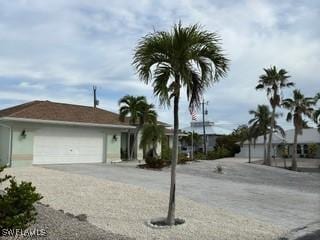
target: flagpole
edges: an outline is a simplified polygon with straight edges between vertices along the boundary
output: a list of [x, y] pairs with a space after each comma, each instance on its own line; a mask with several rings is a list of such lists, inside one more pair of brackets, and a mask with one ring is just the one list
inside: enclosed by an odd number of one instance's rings
[[192, 128], [192, 136], [191, 143], [192, 147], [191, 156], [191, 160], [194, 160], [194, 131]]

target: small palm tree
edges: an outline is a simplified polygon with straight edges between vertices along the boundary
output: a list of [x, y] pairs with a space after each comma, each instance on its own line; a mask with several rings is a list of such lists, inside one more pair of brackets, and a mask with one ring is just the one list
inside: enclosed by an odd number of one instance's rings
[[271, 113], [268, 106], [266, 105], [258, 105], [257, 109], [255, 110], [251, 110], [250, 109], [249, 114], [253, 115], [253, 118], [249, 120], [249, 124], [252, 130], [252, 131], [256, 136], [263, 135], [264, 155], [264, 164], [266, 164], [266, 147], [267, 133], [269, 132], [269, 128], [271, 121]]
[[156, 122], [157, 116], [157, 114], [154, 109], [154, 105], [152, 104], [148, 104], [145, 97], [143, 96], [136, 96], [126, 95], [119, 100], [119, 107], [120, 105], [119, 113], [119, 118], [121, 121], [125, 121], [126, 117], [129, 117], [129, 123], [136, 126], [136, 130], [134, 134], [134, 143], [130, 153], [130, 157], [129, 161], [133, 159], [134, 151], [137, 145], [137, 140], [139, 132], [144, 124], [147, 123], [152, 123]]
[[272, 137], [275, 126], [275, 120], [276, 108], [281, 106], [281, 93], [283, 88], [295, 86], [293, 82], [289, 82], [288, 80], [290, 76], [287, 75], [287, 70], [283, 69], [278, 70], [275, 66], [265, 69], [264, 70], [264, 74], [260, 76], [260, 78], [256, 87], [256, 90], [265, 89], [269, 98], [270, 104], [272, 108], [270, 128], [270, 132], [268, 142], [267, 154], [265, 164], [267, 165], [271, 165], [271, 155]]
[[225, 76], [228, 69], [228, 60], [223, 54], [220, 43], [220, 39], [217, 34], [205, 31], [198, 25], [192, 25], [184, 28], [180, 22], [173, 27], [172, 31], [166, 32], [164, 31], [154, 32], [147, 35], [139, 42], [134, 55], [133, 64], [137, 70], [141, 80], [147, 84], [152, 82], [154, 90], [154, 94], [158, 97], [161, 105], [170, 106], [172, 98], [173, 100], [174, 130], [171, 170], [171, 181], [169, 205], [167, 220], [167, 225], [173, 225], [175, 222], [175, 200], [176, 178], [176, 166], [178, 155], [179, 104], [181, 93], [181, 88], [186, 89], [187, 97], [190, 108], [198, 108], [204, 91], [214, 82]]
[[[269, 109], [270, 108], [266, 105], [258, 105], [257, 109], [255, 110], [251, 110], [250, 109], [249, 114], [253, 115], [254, 117], [248, 122], [250, 127], [250, 133], [254, 141], [254, 146], [258, 136], [262, 135], [263, 137], [264, 153], [264, 164], [268, 165], [267, 164], [267, 159], [266, 161], [267, 153], [267, 135], [274, 131], [279, 132], [283, 137], [285, 134], [285, 132], [281, 126], [277, 125], [276, 121], [273, 122], [274, 126], [272, 131], [271, 128], [271, 124], [272, 114]], [[275, 114], [275, 118], [279, 118], [279, 114]], [[271, 161], [270, 164], [271, 166]]]
[[297, 169], [297, 163], [296, 159], [297, 151], [297, 143], [298, 135], [303, 133], [303, 117], [305, 116], [312, 119], [312, 115], [314, 111], [313, 107], [316, 103], [314, 99], [310, 97], [306, 97], [300, 92], [301, 91], [297, 89], [293, 91], [293, 96], [292, 100], [291, 98], [284, 99], [282, 104], [285, 108], [289, 110], [288, 114], [287, 115], [287, 121], [292, 121], [293, 119], [294, 128], [295, 126], [294, 137], [294, 141], [292, 159], [292, 170], [296, 171]]
[[245, 141], [248, 141], [248, 163], [251, 163], [251, 148], [253, 141], [253, 139], [255, 139], [258, 137], [254, 134], [257, 134], [257, 131], [255, 131], [254, 127], [245, 124], [240, 126], [239, 126], [237, 130], [239, 134], [240, 138], [240, 142], [241, 146]]
[[151, 149], [152, 151], [152, 156], [156, 158], [159, 156], [157, 152], [157, 149], [158, 143], [162, 142], [165, 136], [165, 130], [164, 126], [156, 124], [157, 123], [147, 123], [149, 124], [145, 124], [142, 129], [142, 134], [140, 144], [140, 148], [147, 149]]

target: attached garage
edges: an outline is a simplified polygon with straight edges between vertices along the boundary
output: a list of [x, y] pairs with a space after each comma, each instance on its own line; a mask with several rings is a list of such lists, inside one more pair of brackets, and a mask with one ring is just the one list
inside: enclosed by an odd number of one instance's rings
[[37, 130], [34, 134], [33, 147], [33, 164], [52, 164], [75, 163], [99, 163], [103, 162], [104, 156], [105, 135], [103, 132], [95, 130], [80, 128], [56, 128], [49, 127]]
[[[121, 133], [132, 133], [136, 127], [129, 124], [128, 118], [123, 122], [119, 120], [119, 115], [112, 112], [97, 108], [86, 106], [58, 103], [47, 101], [34, 101], [5, 109], [0, 111], [0, 164], [5, 164], [16, 167], [29, 166], [33, 164], [61, 164], [84, 163], [109, 163], [115, 161], [121, 161], [121, 145]], [[138, 156], [142, 156], [142, 150], [137, 147]]]

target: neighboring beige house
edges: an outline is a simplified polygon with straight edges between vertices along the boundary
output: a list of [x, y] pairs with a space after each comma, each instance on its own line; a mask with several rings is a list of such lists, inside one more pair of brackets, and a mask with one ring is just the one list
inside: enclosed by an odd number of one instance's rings
[[[309, 149], [311, 145], [316, 145], [317, 150], [315, 154], [315, 158], [320, 158], [320, 134], [317, 128], [308, 128], [303, 130], [302, 135], [298, 135], [297, 146], [297, 156], [302, 158], [310, 156], [310, 151]], [[277, 157], [281, 157], [281, 153], [280, 149], [279, 149], [282, 145], [286, 147], [286, 151], [291, 158], [293, 151], [294, 129], [285, 131], [285, 136], [284, 138], [278, 133], [273, 134], [272, 141], [272, 155]], [[252, 143], [251, 148], [251, 158], [263, 158], [264, 153], [263, 136], [259, 136], [256, 140], [255, 147]], [[249, 151], [249, 146], [248, 141], [245, 141], [241, 149], [240, 153], [237, 154], [236, 157], [248, 157]]]
[[[34, 101], [23, 104], [2, 110], [0, 110], [0, 165], [23, 166], [34, 164], [53, 164], [76, 163], [110, 163], [114, 161], [120, 161], [128, 158], [129, 150], [133, 145], [133, 134], [135, 130], [135, 126], [130, 125], [128, 119], [124, 122], [120, 122], [118, 114], [98, 108], [45, 101]], [[143, 151], [136, 145], [135, 154], [137, 159], [142, 160]]]

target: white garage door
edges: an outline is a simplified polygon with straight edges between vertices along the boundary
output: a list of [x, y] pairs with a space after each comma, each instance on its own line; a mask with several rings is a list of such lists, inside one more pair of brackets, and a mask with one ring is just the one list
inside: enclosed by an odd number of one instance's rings
[[49, 164], [72, 163], [95, 163], [102, 162], [103, 154], [104, 134], [95, 130], [79, 128], [44, 128], [35, 132], [34, 138], [33, 161], [34, 164]]

